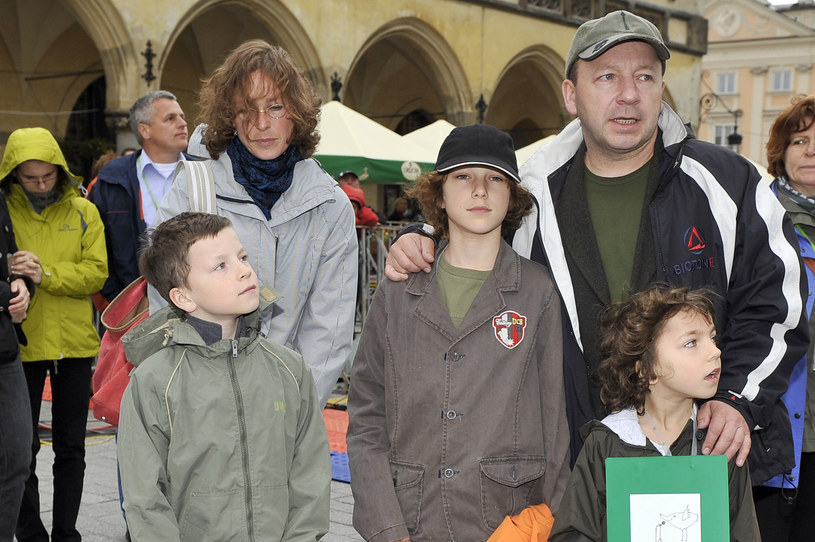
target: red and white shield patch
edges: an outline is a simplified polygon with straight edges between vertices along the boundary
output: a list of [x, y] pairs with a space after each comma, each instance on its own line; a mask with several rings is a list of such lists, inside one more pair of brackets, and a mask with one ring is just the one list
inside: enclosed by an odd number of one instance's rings
[[495, 331], [495, 335], [499, 342], [508, 349], [512, 349], [518, 345], [523, 340], [526, 323], [527, 318], [513, 311], [506, 311], [493, 318], [493, 326]]

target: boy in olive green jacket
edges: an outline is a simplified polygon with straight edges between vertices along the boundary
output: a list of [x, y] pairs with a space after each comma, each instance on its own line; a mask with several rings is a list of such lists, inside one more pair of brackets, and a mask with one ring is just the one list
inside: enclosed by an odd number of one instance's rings
[[118, 450], [128, 525], [133, 541], [317, 540], [328, 531], [330, 463], [326, 432], [311, 373], [298, 353], [268, 341], [259, 334], [261, 305], [257, 278], [247, 260], [245, 251], [226, 218], [202, 213], [182, 213], [157, 227], [139, 262], [144, 276], [170, 304], [131, 330], [123, 339], [128, 358], [136, 365], [122, 400]]

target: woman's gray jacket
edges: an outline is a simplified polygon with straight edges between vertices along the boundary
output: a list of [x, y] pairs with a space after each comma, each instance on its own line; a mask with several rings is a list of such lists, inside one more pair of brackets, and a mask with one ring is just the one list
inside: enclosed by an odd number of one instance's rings
[[[230, 157], [225, 151], [215, 160], [208, 161], [215, 179], [217, 213], [229, 219], [244, 246], [261, 285], [273, 288], [278, 297], [272, 311], [263, 314], [263, 331], [271, 341], [282, 344], [301, 354], [312, 371], [321, 404], [325, 404], [337, 382], [351, 349], [355, 312], [358, 244], [353, 211], [347, 196], [314, 159], [305, 159], [295, 165], [293, 182], [272, 208], [269, 221], [241, 184], [235, 182]], [[157, 218], [157, 224], [190, 208], [185, 170], [179, 167], [170, 190], [162, 201]], [[154, 292], [150, 297], [151, 308], [162, 303]]]

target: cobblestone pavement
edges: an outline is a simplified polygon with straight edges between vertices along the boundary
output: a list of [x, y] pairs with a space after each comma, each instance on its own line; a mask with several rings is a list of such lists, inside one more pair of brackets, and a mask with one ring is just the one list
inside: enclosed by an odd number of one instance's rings
[[[84, 488], [78, 523], [78, 529], [85, 542], [125, 542], [125, 526], [120, 507], [116, 474], [116, 452], [114, 436], [104, 431], [86, 437], [86, 467]], [[331, 481], [330, 531], [322, 540], [326, 542], [346, 542], [363, 540], [353, 528], [351, 522], [353, 499], [349, 484]], [[42, 447], [37, 457], [37, 470], [41, 501], [41, 514], [46, 527], [50, 530], [53, 494], [51, 469], [53, 462], [53, 451], [48, 441], [44, 438]], [[41, 423], [50, 424], [50, 403], [44, 403], [42, 408]], [[89, 411], [88, 428], [97, 428], [103, 425], [95, 420]]]

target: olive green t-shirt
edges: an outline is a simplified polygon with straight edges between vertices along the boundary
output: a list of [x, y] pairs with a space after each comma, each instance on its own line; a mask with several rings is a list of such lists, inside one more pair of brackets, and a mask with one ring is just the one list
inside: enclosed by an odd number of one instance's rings
[[451, 265], [442, 254], [438, 264], [438, 268], [436, 276], [443, 301], [456, 328], [458, 328], [466, 315], [472, 303], [491, 271], [483, 271], [460, 268]]
[[613, 178], [600, 177], [585, 169], [585, 187], [588, 207], [609, 289], [611, 301], [618, 302], [626, 295], [633, 267], [634, 257], [651, 162], [650, 161], [639, 169], [625, 176]]

